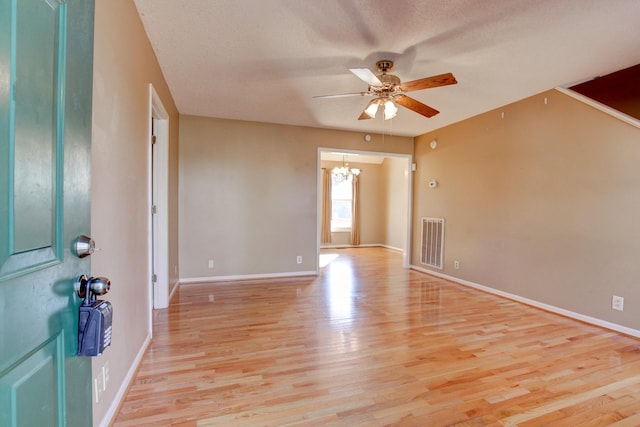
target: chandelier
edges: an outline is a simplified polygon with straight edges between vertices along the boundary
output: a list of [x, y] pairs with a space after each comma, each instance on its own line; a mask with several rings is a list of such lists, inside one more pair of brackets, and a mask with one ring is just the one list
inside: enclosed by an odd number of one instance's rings
[[332, 173], [337, 181], [343, 181], [351, 179], [352, 176], [356, 176], [360, 174], [361, 170], [357, 168], [350, 168], [348, 163], [349, 162], [345, 163], [345, 158], [343, 155], [342, 167], [336, 167], [332, 169]]

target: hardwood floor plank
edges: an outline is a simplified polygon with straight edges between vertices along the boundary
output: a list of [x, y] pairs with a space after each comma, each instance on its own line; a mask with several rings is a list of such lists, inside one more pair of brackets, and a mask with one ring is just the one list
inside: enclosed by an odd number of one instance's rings
[[559, 316], [401, 267], [401, 254], [382, 248], [357, 248], [321, 252], [336, 256], [316, 277], [188, 285], [180, 287], [168, 309], [154, 312], [154, 337], [113, 425], [117, 426], [164, 425], [198, 426], [511, 426], [640, 425], [640, 340]]

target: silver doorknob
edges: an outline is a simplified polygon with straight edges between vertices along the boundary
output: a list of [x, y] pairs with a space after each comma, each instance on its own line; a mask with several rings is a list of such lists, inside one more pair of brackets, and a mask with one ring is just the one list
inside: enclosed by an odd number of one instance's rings
[[110, 279], [103, 277], [88, 277], [85, 275], [81, 275], [77, 280], [75, 284], [75, 289], [77, 293], [80, 298], [84, 298], [87, 296], [87, 292], [91, 293], [89, 300], [93, 296], [106, 294], [110, 290], [111, 284]]

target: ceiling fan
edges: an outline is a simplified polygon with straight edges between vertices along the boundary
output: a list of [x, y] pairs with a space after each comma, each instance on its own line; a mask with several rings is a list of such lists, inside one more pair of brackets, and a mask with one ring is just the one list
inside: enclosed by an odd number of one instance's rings
[[384, 107], [384, 119], [388, 120], [396, 116], [398, 109], [395, 104], [399, 104], [428, 118], [435, 116], [439, 111], [405, 95], [408, 92], [458, 83], [453, 74], [449, 73], [428, 77], [404, 83], [396, 76], [388, 73], [394, 63], [390, 60], [382, 60], [375, 62], [380, 74], [376, 75], [369, 68], [354, 68], [349, 70], [369, 85], [367, 91], [351, 93], [315, 96], [313, 98], [332, 98], [352, 96], [375, 96], [367, 105], [358, 119], [362, 120], [374, 118], [380, 106]]

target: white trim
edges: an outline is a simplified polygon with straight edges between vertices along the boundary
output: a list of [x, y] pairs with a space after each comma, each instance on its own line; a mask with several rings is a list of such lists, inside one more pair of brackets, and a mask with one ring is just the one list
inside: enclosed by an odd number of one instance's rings
[[358, 245], [344, 244], [322, 244], [320, 249], [334, 249], [355, 248], [376, 247], [383, 247], [386, 245], [378, 244], [362, 244]]
[[400, 252], [404, 252], [403, 248], [399, 248], [388, 245], [378, 245], [380, 246], [393, 251]]
[[173, 297], [176, 293], [178, 289], [179, 285], [179, 282], [174, 285], [168, 298], [169, 303], [170, 303]]
[[634, 329], [593, 317], [571, 311], [514, 294], [502, 291], [486, 286], [431, 270], [412, 265], [411, 268], [418, 271], [445, 279], [453, 282], [512, 300], [550, 312], [566, 317], [611, 330], [638, 338], [640, 338], [640, 330]]
[[322, 244], [320, 249], [333, 249], [356, 248], [380, 247], [399, 252], [403, 252], [403, 249], [383, 244], [362, 244], [357, 246], [345, 244], [342, 245]]
[[136, 356], [131, 366], [121, 384], [105, 415], [99, 424], [99, 427], [108, 427], [116, 419], [118, 409], [128, 390], [129, 386], [133, 381], [139, 366], [146, 351], [151, 341], [151, 334], [148, 334], [144, 342]]
[[586, 104], [631, 125], [640, 129], [640, 120], [614, 109], [593, 99], [567, 88], [561, 87], [556, 87], [555, 89], [562, 93]]
[[186, 278], [182, 278], [178, 281], [180, 286], [184, 285], [213, 282], [228, 282], [233, 281], [256, 280], [283, 278], [291, 278], [307, 276], [317, 276], [319, 272], [313, 271], [301, 271], [299, 272], [265, 274], [243, 275], [217, 276]]
[[[151, 121], [155, 120], [156, 129], [155, 160], [152, 155], [151, 143], [149, 143], [149, 215], [151, 215], [151, 208], [155, 186], [157, 214], [149, 220], [149, 266], [150, 276], [155, 272], [153, 267], [155, 262], [156, 285], [154, 290], [151, 276], [149, 278], [150, 300], [150, 307], [157, 308], [168, 308], [169, 300], [168, 234], [168, 156], [169, 134], [169, 116], [160, 98], [152, 84], [149, 84], [149, 142], [152, 138], [151, 129]], [[157, 228], [154, 240], [152, 223], [154, 219]], [[152, 310], [150, 310], [150, 329], [152, 326]]]
[[[411, 248], [413, 224], [413, 197], [414, 199], [413, 189], [414, 173], [415, 171], [413, 159], [413, 154], [407, 158], [408, 163], [407, 176], [408, 187], [407, 202], [405, 247], [402, 249], [403, 253], [403, 267], [407, 269], [411, 268]], [[414, 149], [415, 147], [415, 138], [414, 140]]]
[[[151, 211], [153, 200], [153, 181], [152, 177], [153, 159], [153, 155], [150, 141], [152, 137], [152, 126], [151, 119], [153, 116], [153, 96], [154, 90], [152, 84], [149, 84], [149, 90], [147, 124], [148, 128], [146, 146], [147, 144], [147, 169], [148, 173], [147, 180], [148, 197], [147, 214]], [[150, 336], [153, 330], [153, 284], [150, 277], [153, 273], [153, 226], [151, 218], [147, 223], [148, 249], [148, 267], [147, 272], [149, 276], [148, 293], [148, 305], [147, 322], [148, 320], [147, 331]]]

